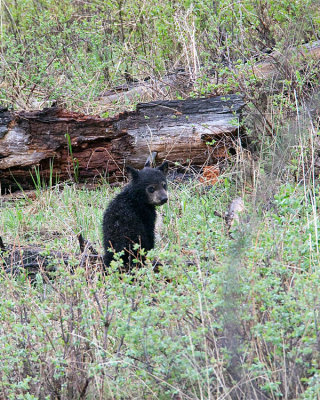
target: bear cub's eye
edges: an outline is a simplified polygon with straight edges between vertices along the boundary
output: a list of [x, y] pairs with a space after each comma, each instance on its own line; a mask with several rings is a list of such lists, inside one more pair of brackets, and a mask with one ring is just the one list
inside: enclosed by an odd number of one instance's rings
[[147, 189], [150, 193], [154, 193], [155, 192], [155, 188], [152, 186], [148, 187]]
[[167, 184], [165, 183], [163, 183], [163, 187], [166, 191], [167, 188]]

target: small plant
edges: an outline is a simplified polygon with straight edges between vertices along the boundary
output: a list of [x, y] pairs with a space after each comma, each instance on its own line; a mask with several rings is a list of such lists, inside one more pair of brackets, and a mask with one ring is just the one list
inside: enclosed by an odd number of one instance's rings
[[73, 156], [72, 146], [71, 139], [69, 134], [65, 134], [65, 136], [67, 140], [68, 150], [69, 158], [71, 159], [73, 172], [73, 178], [76, 183], [80, 182], [79, 181], [79, 161], [75, 158]]
[[[75, 233], [84, 228], [89, 239], [102, 251], [100, 225], [106, 199], [114, 196], [109, 187], [103, 186], [94, 191], [78, 190], [69, 185], [59, 189], [41, 190], [34, 203], [24, 202], [1, 209], [0, 227], [6, 243], [12, 243], [18, 236], [21, 244], [35, 241], [37, 237], [26, 232], [38, 232], [41, 241], [49, 241], [51, 249], [69, 251], [72, 270], [57, 262], [53, 280], [49, 282], [40, 275], [36, 279], [37, 284], [31, 287], [25, 274], [15, 279], [3, 272], [0, 277], [2, 362], [0, 392], [7, 398], [16, 398], [29, 394], [36, 397], [57, 394], [62, 398], [78, 398], [82, 392], [108, 398], [120, 393], [128, 397], [143, 398], [156, 393], [159, 398], [172, 397], [176, 392], [186, 397], [208, 398], [221, 391], [227, 396], [230, 390], [248, 393], [249, 389], [266, 396], [298, 393], [302, 400], [318, 389], [315, 383], [317, 356], [314, 304], [319, 301], [316, 288], [318, 278], [317, 225], [309, 222], [314, 221], [313, 191], [305, 193], [303, 187], [292, 183], [278, 186], [270, 210], [258, 214], [247, 201], [248, 213], [244, 221], [232, 228], [232, 238], [227, 234], [223, 220], [214, 214], [214, 210], [226, 210], [235, 189], [232, 179], [226, 177], [204, 194], [194, 181], [183, 184], [172, 183], [169, 207], [163, 209], [164, 224], [160, 242], [147, 257], [159, 259], [159, 270], [156, 274], [148, 262], [134, 274], [123, 274], [119, 271], [120, 255], [113, 260], [104, 278], [97, 272], [88, 281], [86, 269], [79, 266]], [[255, 382], [253, 390], [246, 382]]]
[[[118, 191], [105, 184], [91, 190], [69, 184], [54, 186], [52, 159], [49, 178], [45, 182], [38, 167], [33, 170], [32, 179], [37, 195], [35, 200], [2, 201], [0, 211], [0, 233], [8, 247], [0, 253], [0, 398], [9, 399], [184, 399], [315, 399], [319, 397], [319, 226], [318, 210], [320, 205], [317, 163], [317, 136], [319, 124], [316, 111], [319, 107], [312, 95], [318, 91], [320, 77], [317, 62], [300, 47], [317, 40], [320, 23], [318, 4], [311, 0], [257, 2], [252, 0], [208, 2], [176, 2], [161, 0], [155, 4], [142, 1], [89, 2], [20, 0], [0, 2], [1, 24], [0, 65], [1, 70], [0, 99], [4, 104], [26, 109], [39, 108], [53, 99], [70, 108], [109, 116], [123, 109], [131, 109], [141, 99], [139, 95], [105, 104], [100, 95], [108, 89], [120, 86], [122, 94], [140, 81], [152, 87], [151, 99], [195, 97], [241, 93], [246, 104], [241, 132], [247, 135], [247, 147], [235, 137], [236, 156], [228, 154], [214, 186], [199, 184], [198, 176], [182, 183], [171, 181], [169, 206], [162, 209], [163, 223], [156, 247], [144, 255], [144, 266], [137, 262], [133, 274], [121, 274], [121, 253], [116, 255], [104, 274], [80, 263], [76, 234], [81, 231], [102, 252], [100, 228], [104, 206]], [[40, 246], [47, 257], [53, 249], [69, 255], [69, 268], [59, 259], [51, 260], [56, 269], [49, 277], [40, 271], [32, 284], [21, 266], [19, 275], [12, 277], [10, 251], [28, 246]], [[230, 202], [237, 196], [243, 197], [246, 210], [238, 223], [228, 230], [222, 218]], [[79, 182], [81, 166], [75, 156], [70, 133], [65, 133], [71, 181]], [[175, 74], [178, 66], [188, 83], [180, 85], [162, 80]], [[276, 66], [271, 75], [261, 77], [259, 67]], [[151, 262], [155, 257], [158, 261], [156, 273]], [[206, 145], [214, 146], [218, 143], [208, 138]]]

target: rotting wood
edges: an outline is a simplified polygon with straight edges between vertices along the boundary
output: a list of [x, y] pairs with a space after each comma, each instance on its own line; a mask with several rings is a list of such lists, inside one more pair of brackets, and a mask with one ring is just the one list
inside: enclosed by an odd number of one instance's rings
[[165, 159], [175, 164], [200, 166], [214, 164], [228, 156], [229, 149], [235, 149], [235, 143], [241, 135], [240, 125], [241, 111], [244, 104], [240, 96], [236, 95], [208, 98], [144, 103], [138, 104], [136, 111], [122, 113], [112, 118], [107, 118], [70, 112], [54, 107], [38, 111], [12, 113], [5, 109], [0, 109], [0, 180], [2, 191], [15, 185], [27, 189], [35, 186], [30, 175], [36, 176], [35, 167], [42, 178], [55, 180], [85, 180], [89, 178], [105, 177], [111, 182], [123, 176], [123, 166], [127, 163], [137, 168], [142, 168], [148, 155], [156, 151], [158, 163]]
[[[25, 272], [30, 280], [34, 281], [39, 273], [47, 279], [51, 277], [49, 275], [57, 271], [57, 266], [62, 264], [72, 272], [74, 268], [69, 266], [70, 254], [66, 254], [59, 251], [50, 250], [37, 246], [27, 245], [29, 246], [5, 245], [0, 235], [0, 271], [1, 267], [5, 274], [9, 274], [14, 276], [18, 275], [22, 272]], [[79, 266], [86, 269], [88, 278], [97, 271], [103, 271], [103, 262], [102, 258], [94, 248], [92, 244], [83, 238], [81, 234], [78, 237], [80, 250], [80, 254], [74, 257], [79, 258]]]
[[233, 200], [230, 204], [227, 211], [226, 211], [224, 215], [216, 211], [213, 214], [221, 218], [225, 221], [227, 228], [229, 234], [230, 234], [230, 230], [233, 225], [235, 221], [239, 223], [240, 218], [239, 214], [243, 212], [245, 208], [243, 200], [241, 197], [238, 197]]
[[220, 173], [220, 171], [219, 166], [204, 166], [203, 169], [202, 175], [200, 178], [200, 183], [207, 185], [214, 185], [218, 180]]
[[185, 97], [189, 94], [192, 89], [191, 78], [189, 73], [183, 69], [179, 69], [161, 78], [149, 77], [141, 80], [135, 79], [130, 79], [124, 84], [116, 87], [101, 94], [95, 103], [101, 106], [104, 106], [117, 103], [120, 104], [124, 104], [130, 102], [141, 102], [152, 101], [155, 97], [159, 99], [171, 98], [178, 95]]
[[54, 251], [50, 251], [50, 254], [46, 249], [36, 246], [20, 246], [12, 245], [4, 246], [2, 241], [2, 245], [0, 251], [0, 268], [7, 274], [14, 275], [14, 276], [18, 275], [23, 271], [25, 271], [31, 280], [35, 280], [36, 274], [41, 273], [46, 274], [55, 272], [58, 265], [62, 263], [66, 266], [68, 265], [68, 256], [60, 252]]
[[291, 59], [294, 55], [295, 60], [300, 62], [307, 58], [313, 58], [319, 62], [320, 58], [320, 41], [314, 41], [316, 42], [304, 44], [299, 47], [288, 48], [286, 54], [281, 53], [278, 51], [273, 51], [272, 53], [265, 56], [264, 60], [254, 65], [252, 69], [255, 75], [260, 78], [269, 78], [281, 72], [284, 63], [286, 63], [288, 59], [288, 55]]

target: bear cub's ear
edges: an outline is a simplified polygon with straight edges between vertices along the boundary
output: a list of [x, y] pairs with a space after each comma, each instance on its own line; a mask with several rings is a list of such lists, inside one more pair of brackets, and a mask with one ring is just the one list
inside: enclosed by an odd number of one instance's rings
[[166, 161], [162, 163], [161, 166], [157, 167], [158, 170], [162, 171], [164, 175], [167, 175], [168, 171], [168, 162]]
[[135, 181], [136, 180], [139, 178], [139, 171], [133, 168], [134, 167], [126, 166], [126, 170], [128, 175], [129, 180]]

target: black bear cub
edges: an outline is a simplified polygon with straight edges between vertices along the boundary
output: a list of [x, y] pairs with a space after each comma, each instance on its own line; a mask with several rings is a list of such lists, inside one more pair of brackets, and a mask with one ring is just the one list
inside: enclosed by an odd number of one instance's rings
[[103, 219], [103, 230], [104, 262], [106, 267], [110, 265], [115, 252], [125, 251], [122, 257], [125, 271], [130, 271], [134, 266], [139, 265], [132, 261], [136, 259], [144, 261], [136, 248], [135, 243], [147, 251], [152, 249], [154, 245], [156, 214], [155, 208], [166, 203], [168, 199], [167, 192], [167, 184], [166, 177], [168, 170], [168, 163], [164, 162], [161, 166], [154, 168], [146, 167], [139, 171], [127, 166], [127, 170], [130, 180], [129, 184], [125, 186], [122, 192], [113, 199], [105, 211]]

